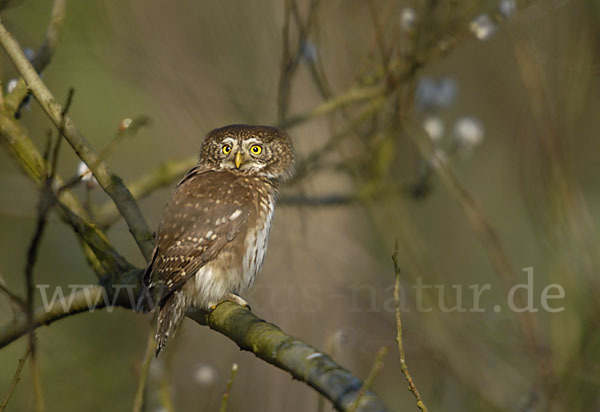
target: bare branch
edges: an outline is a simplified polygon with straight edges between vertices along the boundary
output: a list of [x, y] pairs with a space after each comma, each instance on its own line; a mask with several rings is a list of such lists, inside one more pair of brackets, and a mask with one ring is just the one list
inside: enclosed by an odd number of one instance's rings
[[[253, 352], [256, 356], [273, 365], [288, 372], [295, 378], [308, 384], [329, 399], [338, 410], [345, 411], [355, 402], [363, 385], [361, 381], [333, 361], [330, 357], [299, 340], [288, 335], [276, 326], [257, 317], [247, 309], [231, 302], [224, 302], [218, 306], [216, 310], [211, 313], [199, 312], [187, 313], [189, 317], [201, 324], [205, 324], [236, 342], [241, 349]], [[358, 403], [357, 411], [383, 411], [387, 410], [378, 397], [372, 391], [366, 391]]]
[[31, 352], [31, 347], [28, 346], [23, 356], [19, 361], [14, 375], [10, 385], [7, 393], [4, 399], [0, 405], [0, 412], [4, 412], [5, 409], [17, 385], [20, 380], [20, 375], [25, 363]]
[[[105, 306], [105, 302], [102, 298], [102, 286], [94, 286], [87, 289], [77, 291], [66, 297], [68, 304], [63, 306], [59, 300], [52, 302], [46, 307], [40, 307], [34, 311], [33, 320], [33, 327], [37, 328], [43, 325], [48, 325], [62, 318], [80, 313], [90, 311], [89, 302], [99, 302], [95, 309], [99, 309]], [[0, 349], [27, 333], [28, 329], [27, 315], [22, 315], [0, 328]]]
[[[104, 233], [94, 224], [77, 198], [71, 191], [65, 190], [60, 193], [58, 200], [60, 208], [57, 210], [62, 220], [68, 223], [89, 248], [84, 250], [87, 257], [90, 249], [97, 258], [97, 265], [92, 265], [98, 275], [115, 274], [128, 270], [132, 267], [110, 244]], [[40, 188], [43, 184], [45, 174], [49, 167], [33, 143], [16, 120], [10, 117], [5, 116], [0, 113], [0, 138], [24, 171]], [[59, 176], [55, 176], [56, 185], [63, 186], [63, 181]]]
[[[276, 326], [257, 317], [248, 310], [232, 302], [223, 302], [211, 313], [195, 311], [188, 312], [187, 316], [199, 323], [221, 333], [238, 344], [241, 349], [253, 352], [259, 358], [289, 373], [295, 378], [308, 384], [329, 399], [338, 410], [345, 411], [355, 402], [363, 386], [362, 382], [323, 353], [318, 351], [307, 344], [287, 334]], [[130, 308], [136, 304], [140, 290], [135, 291], [134, 301], [130, 296], [113, 296], [114, 290], [105, 289], [101, 286], [94, 286], [74, 293], [64, 298], [70, 305], [56, 301], [44, 308], [37, 309], [34, 316], [34, 326], [48, 325], [55, 321], [71, 315], [88, 311], [91, 303], [94, 310], [107, 307], [107, 298], [122, 307]], [[0, 349], [28, 332], [26, 319], [22, 316], [0, 329]], [[366, 391], [360, 399], [356, 411], [373, 411], [382, 412], [387, 410], [376, 394], [370, 391]], [[122, 274], [119, 284], [130, 284], [140, 279], [142, 271], [138, 270]]]
[[[137, 204], [129, 191], [118, 177], [111, 174], [102, 159], [93, 149], [68, 116], [64, 116], [64, 136], [77, 154], [87, 165], [102, 188], [112, 198], [128, 225], [131, 233], [146, 259], [150, 258], [154, 245], [152, 235], [141, 213]], [[61, 114], [63, 110], [54, 97], [42, 81], [16, 41], [0, 22], [0, 42], [46, 113], [59, 129], [63, 120]]]
[[395, 273], [395, 282], [393, 295], [394, 299], [397, 330], [397, 340], [399, 352], [401, 370], [407, 381], [409, 390], [414, 396], [417, 402], [417, 407], [423, 412], [428, 412], [428, 411], [416, 386], [408, 369], [405, 358], [405, 352], [403, 342], [403, 333], [401, 316], [400, 295], [400, 275], [401, 271], [398, 262], [398, 242], [396, 241], [394, 253], [392, 257]]

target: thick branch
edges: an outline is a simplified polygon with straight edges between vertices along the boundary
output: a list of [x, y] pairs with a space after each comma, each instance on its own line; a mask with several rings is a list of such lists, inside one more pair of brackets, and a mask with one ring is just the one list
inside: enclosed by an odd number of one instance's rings
[[108, 195], [112, 198], [128, 225], [129, 229], [145, 258], [149, 261], [154, 245], [152, 235], [133, 197], [126, 187], [118, 177], [111, 174], [103, 160], [93, 149], [68, 116], [64, 116], [63, 121], [62, 108], [42, 81], [16, 41], [0, 22], [0, 42], [21, 75], [46, 113], [55, 125], [62, 130], [65, 137], [79, 157], [85, 162], [100, 185]]
[[[361, 381], [335, 362], [328, 356], [305, 343], [283, 332], [280, 328], [257, 317], [250, 311], [232, 302], [225, 302], [218, 306], [216, 310], [211, 313], [202, 312], [188, 313], [189, 317], [201, 324], [205, 324], [236, 342], [241, 349], [253, 352], [256, 356], [273, 365], [288, 372], [295, 378], [308, 384], [332, 401], [337, 409], [344, 411], [351, 407], [356, 399], [363, 385]], [[386, 411], [385, 407], [379, 398], [372, 392], [368, 391], [361, 396], [356, 411]]]
[[[62, 302], [58, 299], [51, 304], [48, 308], [42, 307], [35, 310], [32, 323], [34, 328], [50, 324], [62, 318], [80, 313], [89, 311], [89, 302], [98, 302], [97, 310], [105, 306], [104, 300], [101, 297], [103, 287], [99, 286], [94, 286], [87, 289], [78, 291], [69, 296], [65, 297], [65, 301]], [[0, 349], [14, 341], [28, 332], [28, 324], [26, 315], [22, 314], [6, 325], [0, 328]], [[61, 303], [65, 303], [64, 307]]]

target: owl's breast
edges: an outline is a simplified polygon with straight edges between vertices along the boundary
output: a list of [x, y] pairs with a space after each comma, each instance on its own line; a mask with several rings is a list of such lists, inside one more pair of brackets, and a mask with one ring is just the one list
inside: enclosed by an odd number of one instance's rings
[[248, 289], [252, 284], [256, 276], [261, 269], [264, 261], [274, 208], [274, 196], [270, 195], [261, 196], [258, 200], [258, 211], [256, 220], [256, 224], [251, 226], [248, 230], [244, 242], [244, 252], [242, 264], [243, 270], [241, 288], [240, 293]]

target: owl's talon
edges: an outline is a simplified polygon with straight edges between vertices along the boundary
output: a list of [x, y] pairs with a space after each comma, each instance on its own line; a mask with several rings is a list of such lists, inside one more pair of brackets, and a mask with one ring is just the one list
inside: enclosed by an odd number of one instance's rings
[[226, 295], [216, 303], [210, 303], [209, 306], [209, 311], [211, 312], [215, 310], [218, 305], [224, 302], [229, 301], [237, 304], [251, 311], [251, 308], [247, 301], [244, 300], [244, 299], [237, 295], [232, 293], [229, 293]]

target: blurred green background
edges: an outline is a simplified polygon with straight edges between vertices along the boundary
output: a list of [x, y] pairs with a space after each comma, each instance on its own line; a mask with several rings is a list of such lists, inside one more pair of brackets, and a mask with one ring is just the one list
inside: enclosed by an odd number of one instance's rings
[[[418, 69], [401, 87], [397, 104], [388, 106], [323, 156], [318, 168], [283, 188], [283, 198], [350, 195], [352, 202], [325, 206], [288, 203], [278, 206], [265, 266], [248, 298], [255, 313], [315, 347], [333, 353], [334, 360], [365, 379], [381, 346], [391, 347], [373, 388], [393, 411], [417, 410], [399, 368], [392, 298], [394, 272], [390, 257], [397, 238], [407, 312], [403, 316], [408, 366], [431, 411], [595, 410], [599, 408], [600, 358], [597, 227], [600, 219], [598, 112], [600, 60], [600, 3], [592, 0], [426, 2], [322, 0], [290, 88], [289, 114], [303, 113], [324, 101], [309, 65], [317, 59], [333, 97], [368, 81], [384, 83], [377, 42], [394, 47], [393, 58], [405, 65], [413, 45], [440, 53], [423, 53]], [[76, 89], [70, 116], [98, 151], [111, 141], [121, 119], [145, 114], [152, 119], [152, 126], [125, 140], [107, 164], [128, 183], [169, 159], [181, 159], [197, 152], [204, 135], [213, 128], [232, 123], [277, 124], [285, 2], [261, 0], [225, 1], [86, 0], [69, 2], [61, 42], [42, 78], [58, 99], [64, 102], [69, 87]], [[151, 317], [118, 309], [74, 316], [38, 330], [39, 354], [47, 411], [118, 411], [131, 409]], [[216, 411], [233, 361], [241, 366], [231, 394], [229, 411], [318, 411], [317, 393], [246, 352], [221, 335], [187, 321], [161, 363], [151, 369], [151, 384], [167, 379], [177, 410]], [[5, 150], [0, 150], [0, 271], [10, 289], [24, 295], [23, 272], [27, 248], [34, 229], [37, 191]], [[488, 219], [511, 266], [514, 282], [526, 282], [525, 267], [534, 267], [534, 305], [541, 309], [539, 298], [546, 285], [559, 284], [566, 297], [551, 302], [561, 313], [535, 312], [539, 344], [531, 354], [516, 315], [507, 308], [507, 291], [497, 271], [489, 235], [477, 235], [477, 221], [466, 218], [464, 193], [442, 176], [449, 169]], [[36, 283], [56, 286], [97, 283], [71, 230], [53, 216], [43, 242], [36, 271]], [[2, 21], [23, 46], [36, 50], [42, 42], [52, 4], [46, 0], [21, 0], [2, 11]], [[329, 116], [315, 118], [289, 129], [301, 163], [360, 112], [353, 106]], [[4, 396], [27, 343], [25, 337], [0, 350], [0, 397]], [[431, 149], [443, 163], [441, 179], [434, 166], [421, 173], [432, 151], [418, 152], [416, 142], [431, 144], [421, 126], [433, 118], [445, 125], [445, 137]], [[52, 126], [35, 101], [23, 111], [22, 122], [40, 150]], [[133, 263], [141, 267], [145, 264], [122, 221], [109, 230], [110, 241]], [[484, 130], [483, 140], [471, 150], [455, 150], [463, 137], [452, 127], [464, 116]], [[460, 300], [467, 309], [474, 305], [469, 285], [492, 285], [480, 300], [485, 312], [445, 312], [436, 306], [441, 289], [447, 307]], [[154, 229], [174, 182], [139, 202], [148, 223]], [[8, 410], [33, 410], [31, 371], [26, 367]], [[456, 91], [440, 104], [419, 104], [428, 81], [440, 85], [444, 80]], [[480, 40], [473, 36], [470, 23], [487, 12], [496, 31]], [[440, 286], [425, 292], [432, 312], [417, 312], [414, 286], [419, 277], [424, 284]], [[58, 169], [62, 176], [73, 176], [79, 160], [64, 144]], [[4, 52], [1, 61], [3, 86], [17, 74]], [[0, 296], [0, 325], [9, 322], [13, 312]], [[546, 384], [536, 369], [537, 358], [551, 363]], [[160, 411], [155, 392], [150, 390], [147, 411]], [[91, 195], [94, 204], [103, 204], [109, 198], [97, 188]], [[430, 187], [422, 197], [410, 195], [415, 186]], [[415, 10], [417, 30], [410, 23], [406, 9]], [[301, 16], [307, 15], [308, 2], [298, 1]], [[389, 120], [390, 106], [400, 114], [396, 123]], [[499, 18], [498, 9], [515, 6]]]

